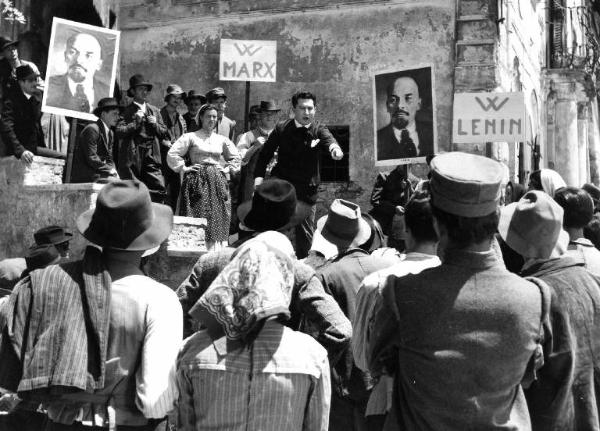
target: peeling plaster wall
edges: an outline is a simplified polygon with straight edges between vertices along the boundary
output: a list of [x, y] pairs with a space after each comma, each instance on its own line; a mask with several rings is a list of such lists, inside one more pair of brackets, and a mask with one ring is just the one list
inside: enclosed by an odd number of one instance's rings
[[[229, 105], [227, 115], [243, 126], [244, 82], [219, 82], [218, 77], [219, 44], [221, 38], [268, 40], [277, 40], [278, 46], [277, 83], [251, 83], [250, 105], [266, 99], [276, 99], [283, 107], [282, 118], [289, 114], [291, 93], [304, 87], [315, 93], [318, 99], [317, 116], [325, 124], [350, 126], [350, 174], [351, 186], [364, 209], [370, 208], [368, 200], [376, 174], [373, 153], [373, 88], [372, 73], [384, 69], [405, 68], [426, 63], [434, 64], [437, 135], [440, 149], [448, 150], [450, 141], [454, 61], [455, 3], [451, 0], [420, 1], [414, 0], [356, 2], [307, 0], [300, 2], [277, 0], [268, 2], [270, 10], [264, 6], [265, 2], [250, 0], [241, 3], [235, 0], [206, 2], [197, 0], [123, 0], [119, 18], [122, 31], [121, 56], [121, 84], [126, 90], [128, 77], [135, 73], [144, 73], [155, 85], [150, 102], [163, 106], [163, 92], [169, 82], [179, 83], [185, 90], [193, 88], [204, 91], [216, 86], [223, 86], [228, 95]], [[242, 3], [249, 9], [261, 9], [250, 13], [230, 12]]]

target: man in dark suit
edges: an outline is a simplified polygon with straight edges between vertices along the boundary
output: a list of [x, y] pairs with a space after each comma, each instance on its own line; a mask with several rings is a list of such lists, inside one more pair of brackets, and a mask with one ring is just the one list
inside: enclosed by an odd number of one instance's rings
[[422, 124], [416, 121], [416, 114], [421, 108], [421, 100], [418, 87], [413, 78], [407, 77], [399, 77], [387, 89], [387, 110], [390, 115], [390, 124], [377, 131], [377, 161], [393, 159], [398, 159], [424, 156], [433, 154], [433, 131], [431, 125]]
[[166, 104], [160, 111], [163, 122], [167, 129], [168, 136], [161, 143], [161, 157], [162, 171], [167, 191], [167, 204], [171, 206], [172, 210], [176, 212], [177, 202], [181, 185], [179, 173], [174, 172], [167, 164], [167, 153], [174, 142], [180, 137], [187, 132], [187, 127], [186, 122], [182, 115], [177, 111], [182, 102], [182, 96], [185, 94], [180, 86], [175, 84], [169, 84], [166, 90], [165, 100]]
[[266, 141], [261, 151], [254, 171], [255, 181], [255, 187], [261, 184], [265, 175], [266, 169], [276, 150], [278, 151], [277, 163], [272, 170], [271, 175], [288, 181], [294, 185], [298, 199], [312, 205], [311, 214], [299, 225], [295, 227], [296, 254], [298, 258], [306, 257], [311, 245], [315, 225], [316, 205], [318, 189], [320, 182], [320, 163], [321, 151], [328, 151], [333, 160], [342, 160], [343, 152], [335, 139], [327, 127], [315, 121], [316, 103], [316, 97], [310, 92], [297, 92], [292, 98], [294, 118], [282, 122], [277, 125]]
[[64, 56], [67, 67], [67, 73], [63, 75], [57, 75], [49, 77], [47, 93], [46, 105], [59, 108], [89, 113], [94, 105], [102, 98], [111, 96], [108, 84], [101, 81], [95, 76], [102, 66], [102, 52], [100, 43], [93, 35], [85, 33], [77, 33], [67, 40]]
[[149, 93], [152, 89], [152, 84], [146, 81], [140, 73], [130, 77], [127, 94], [133, 98], [133, 102], [125, 108], [122, 114], [123, 120], [116, 126], [116, 134], [119, 141], [118, 160], [118, 173], [121, 179], [138, 179], [146, 185], [154, 202], [163, 203], [166, 197], [165, 183], [161, 170], [161, 158], [160, 147], [162, 139], [169, 139], [167, 129], [162, 121], [162, 117], [158, 108], [146, 102]]
[[183, 115], [183, 117], [186, 123], [186, 128], [188, 132], [192, 132], [200, 129], [201, 125], [197, 116], [200, 107], [206, 103], [206, 97], [195, 90], [191, 90], [186, 94], [184, 94], [184, 101], [188, 108], [188, 112]]
[[[8, 155], [13, 155], [28, 164], [32, 163], [34, 155], [38, 153], [38, 148], [45, 147], [44, 137], [41, 124], [41, 105], [38, 99], [32, 95], [36, 90], [39, 75], [29, 64], [16, 68], [17, 86], [10, 87], [4, 96], [3, 111], [0, 121], [0, 133], [7, 148]], [[51, 154], [43, 154], [51, 156]]]
[[115, 98], [104, 98], [99, 101], [97, 108], [93, 112], [99, 119], [97, 122], [88, 124], [83, 130], [80, 135], [74, 152], [71, 178], [71, 182], [75, 183], [94, 182], [102, 178], [113, 177], [117, 177], [117, 173], [113, 157], [114, 134], [112, 129], [115, 127], [119, 119], [119, 105]]
[[212, 104], [217, 108], [217, 126], [215, 132], [230, 139], [233, 142], [235, 142], [236, 132], [236, 122], [224, 115], [227, 107], [227, 97], [222, 87], [216, 87], [206, 93], [207, 103]]

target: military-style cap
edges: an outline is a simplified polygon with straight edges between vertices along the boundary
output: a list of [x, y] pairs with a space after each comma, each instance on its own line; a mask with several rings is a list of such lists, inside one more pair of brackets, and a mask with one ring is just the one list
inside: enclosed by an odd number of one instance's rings
[[431, 177], [429, 187], [432, 197], [432, 204], [439, 209], [458, 216], [475, 218], [490, 214], [496, 210], [501, 196], [501, 184], [503, 176], [503, 170], [501, 164], [489, 158], [461, 152], [451, 152], [438, 155], [430, 161]]

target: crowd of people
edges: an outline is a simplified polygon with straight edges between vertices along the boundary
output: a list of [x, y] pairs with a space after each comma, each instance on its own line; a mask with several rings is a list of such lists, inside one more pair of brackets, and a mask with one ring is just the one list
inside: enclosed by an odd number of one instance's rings
[[[264, 430], [463, 430], [467, 429], [562, 430], [600, 430], [597, 396], [600, 342], [600, 252], [594, 245], [600, 219], [600, 188], [588, 183], [582, 188], [567, 186], [558, 173], [547, 169], [531, 173], [527, 190], [515, 184], [504, 185], [502, 165], [492, 159], [454, 151], [430, 158], [430, 177], [415, 184], [401, 167], [379, 178], [374, 191], [372, 217], [352, 201], [334, 199], [326, 215], [317, 220], [305, 259], [297, 256], [304, 245], [290, 240], [314, 210], [302, 197], [311, 192], [277, 176], [257, 181], [251, 199], [239, 205], [238, 216], [245, 233], [237, 242], [203, 254], [175, 292], [146, 275], [142, 261], [169, 236], [174, 213], [170, 206], [153, 202], [150, 189], [139, 180], [112, 180], [101, 189], [95, 207], [78, 216], [77, 229], [90, 243], [81, 261], [63, 261], [72, 233], [53, 225], [36, 232], [35, 245], [24, 262], [0, 262], [0, 269], [20, 265], [0, 303], [0, 401], [2, 430], [160, 430], [241, 429]], [[214, 106], [202, 106], [198, 112], [201, 128], [179, 138], [167, 153], [168, 165], [185, 170], [181, 186], [185, 204], [194, 212], [195, 193], [226, 192], [226, 182], [208, 185], [220, 171], [216, 156], [233, 145], [228, 138], [209, 133], [218, 116]], [[385, 215], [385, 230], [376, 219]]]
[[[98, 431], [103, 430], [371, 430], [599, 430], [600, 300], [600, 188], [592, 184], [570, 186], [552, 169], [531, 172], [527, 186], [506, 181], [503, 166], [492, 159], [456, 151], [428, 158], [428, 179], [411, 178], [405, 164], [377, 176], [371, 197], [372, 209], [366, 214], [356, 202], [335, 198], [324, 216], [316, 220], [321, 155], [339, 160], [345, 155], [327, 127], [315, 120], [317, 97], [305, 90], [291, 96], [293, 117], [277, 122], [282, 108], [269, 99], [251, 108], [251, 129], [237, 137], [237, 123], [226, 116], [227, 96], [222, 88], [186, 92], [177, 84], [167, 86], [162, 110], [147, 102], [154, 85], [139, 73], [129, 79], [130, 104], [124, 106], [115, 98], [87, 98], [98, 120], [84, 126], [74, 151], [72, 179], [79, 182], [104, 181], [94, 208], [79, 215], [76, 228], [89, 243], [82, 260], [68, 260], [71, 231], [56, 225], [38, 230], [27, 256], [0, 261], [0, 430]], [[3, 96], [0, 132], [11, 153], [28, 164], [44, 147], [39, 128], [38, 70], [30, 64], [19, 61], [12, 40], [0, 44], [8, 63], [0, 66]], [[175, 291], [151, 278], [143, 262], [169, 237], [175, 214], [207, 219], [207, 250]], [[413, 92], [414, 83], [404, 80], [391, 89], [396, 93]], [[414, 153], [426, 140], [411, 143]]]

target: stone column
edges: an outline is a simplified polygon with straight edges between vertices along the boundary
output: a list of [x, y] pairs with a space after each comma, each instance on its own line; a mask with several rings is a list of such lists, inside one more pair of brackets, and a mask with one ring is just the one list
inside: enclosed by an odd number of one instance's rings
[[590, 181], [597, 185], [600, 184], [600, 125], [599, 120], [598, 103], [595, 95], [591, 100], [589, 113], [590, 125], [588, 129], [589, 161], [590, 161]]
[[578, 185], [579, 181], [578, 133], [577, 110], [577, 101], [566, 99], [561, 100], [559, 99], [555, 105], [556, 114], [555, 119], [555, 125], [556, 131], [554, 147], [556, 158], [554, 161], [554, 169], [561, 175], [568, 185]]
[[583, 185], [589, 177], [588, 134], [588, 102], [579, 102], [578, 105], [578, 151], [579, 167], [578, 171], [579, 175], [579, 182], [573, 185], [579, 186]]

